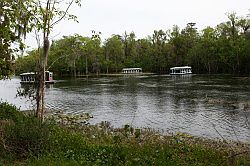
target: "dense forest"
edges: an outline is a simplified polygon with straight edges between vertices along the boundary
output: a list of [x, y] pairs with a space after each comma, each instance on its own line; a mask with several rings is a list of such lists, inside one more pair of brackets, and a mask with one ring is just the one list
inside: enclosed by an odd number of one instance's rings
[[[50, 49], [48, 61], [48, 70], [52, 71], [58, 75], [63, 76], [72, 76], [83, 75], [91, 73], [119, 73], [123, 67], [141, 67], [143, 72], [164, 73], [169, 73], [169, 68], [173, 66], [179, 66], [188, 65], [192, 67], [194, 73], [224, 73], [242, 75], [250, 75], [250, 21], [249, 17], [239, 17], [234, 13], [229, 13], [227, 21], [219, 24], [214, 28], [209, 26], [202, 30], [198, 30], [195, 23], [189, 23], [182, 29], [175, 24], [170, 30], [155, 30], [153, 34], [143, 39], [137, 39], [134, 32], [126, 33], [119, 35], [113, 35], [102, 42], [101, 33], [92, 31], [92, 37], [85, 37], [77, 34], [72, 36], [65, 36], [61, 39], [52, 42]], [[16, 61], [16, 74], [31, 71], [35, 71], [38, 58], [38, 53], [34, 48], [27, 56], [19, 57]]]

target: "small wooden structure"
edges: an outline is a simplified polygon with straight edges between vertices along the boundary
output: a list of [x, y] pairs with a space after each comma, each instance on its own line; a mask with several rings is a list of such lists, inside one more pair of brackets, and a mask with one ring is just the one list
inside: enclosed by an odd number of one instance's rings
[[123, 74], [138, 74], [142, 73], [142, 68], [123, 68], [122, 71]]
[[179, 75], [192, 74], [192, 68], [189, 66], [183, 66], [179, 67], [174, 67], [170, 68], [170, 75]]
[[[24, 73], [20, 74], [21, 83], [35, 83], [37, 79], [37, 74], [33, 72], [29, 72], [31, 73]], [[48, 71], [45, 71], [45, 83], [54, 83], [53, 77], [53, 73]]]

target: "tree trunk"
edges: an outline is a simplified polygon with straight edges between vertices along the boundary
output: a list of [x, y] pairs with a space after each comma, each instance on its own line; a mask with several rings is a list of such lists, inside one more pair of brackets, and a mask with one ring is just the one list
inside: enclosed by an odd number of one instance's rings
[[85, 67], [86, 75], [88, 75], [88, 66], [87, 57], [87, 53], [85, 56], [85, 61], [86, 69]]
[[106, 74], [110, 73], [109, 72], [109, 67], [107, 65], [106, 70]]
[[40, 116], [41, 120], [43, 120], [45, 107], [44, 99], [45, 93], [45, 70], [47, 65], [47, 61], [49, 53], [49, 49], [50, 45], [48, 37], [49, 36], [45, 37], [44, 42], [43, 54], [44, 56], [43, 70], [42, 77], [42, 103], [41, 118]]
[[47, 65], [47, 61], [49, 52], [49, 42], [48, 37], [45, 37], [44, 40], [43, 52], [41, 54], [39, 69], [38, 74], [38, 84], [36, 98], [37, 105], [36, 116], [37, 117], [42, 121], [43, 121], [43, 117], [45, 108], [45, 103], [44, 99], [45, 91], [45, 70]]
[[208, 69], [209, 75], [211, 72], [211, 67], [209, 61], [208, 63]]
[[76, 59], [74, 59], [74, 64], [73, 62], [74, 70], [74, 76], [76, 79], [76, 67], [75, 63]]
[[236, 74], [240, 75], [240, 64], [239, 55], [237, 51], [237, 71], [238, 73]]
[[117, 57], [115, 55], [115, 70], [117, 74]]
[[42, 67], [40, 66], [42, 66], [40, 63], [37, 76], [37, 86], [36, 101], [36, 106], [37, 104], [36, 113], [36, 117], [39, 118], [40, 116], [41, 105], [40, 100], [41, 102], [42, 90], [41, 92], [42, 88], [42, 80], [41, 82], [42, 78]]

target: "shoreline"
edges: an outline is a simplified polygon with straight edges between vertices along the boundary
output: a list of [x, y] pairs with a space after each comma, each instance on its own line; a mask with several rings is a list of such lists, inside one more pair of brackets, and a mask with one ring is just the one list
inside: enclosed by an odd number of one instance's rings
[[[110, 128], [112, 128], [112, 130], [119, 130], [123, 128], [123, 127], [127, 125], [133, 128], [141, 130], [149, 130], [150, 132], [154, 132], [155, 134], [168, 137], [171, 136], [179, 136], [185, 138], [197, 140], [203, 140], [206, 142], [210, 142], [219, 143], [223, 142], [223, 143], [227, 142], [235, 146], [236, 145], [246, 145], [250, 148], [250, 140], [246, 141], [238, 141], [230, 139], [215, 137], [206, 137], [193, 135], [185, 132], [178, 132], [180, 131], [174, 132], [169, 131], [167, 132], [160, 132], [160, 131], [153, 128], [147, 127], [149, 128], [139, 128], [128, 125], [130, 124], [125, 124], [121, 127], [115, 127], [111, 126], [111, 123], [107, 121], [103, 121], [93, 124], [89, 124], [89, 120], [94, 117], [88, 113], [83, 113], [75, 115], [76, 114], [66, 114], [61, 110], [50, 109], [46, 108], [44, 114], [44, 119], [50, 120], [52, 119], [57, 121], [57, 123], [65, 125], [71, 124], [69, 125], [84, 125], [97, 126], [103, 123], [108, 123]], [[24, 110], [20, 112], [22, 112], [27, 115], [34, 115], [35, 111], [33, 110]]]
[[56, 77], [63, 78], [74, 78], [89, 77], [96, 77], [105, 76], [109, 77], [124, 76], [139, 76], [154, 75], [162, 75], [164, 74], [160, 74], [154, 73], [146, 72], [144, 73], [137, 73], [131, 74], [115, 73], [111, 73], [107, 74], [103, 73], [97, 74], [92, 73], [87, 75], [80, 75], [72, 76], [68, 75], [58, 76], [56, 74]]
[[[44, 165], [58, 165], [58, 161], [62, 164], [75, 163], [86, 163], [83, 165], [93, 165], [102, 162], [102, 165], [236, 165], [245, 165], [250, 163], [250, 143], [245, 143], [222, 140], [213, 140], [199, 137], [195, 137], [184, 133], [178, 133], [170, 135], [164, 135], [154, 130], [148, 128], [142, 129], [135, 128], [129, 125], [125, 125], [121, 128], [113, 128], [109, 122], [103, 122], [93, 125], [84, 123], [76, 122], [83, 119], [88, 120], [91, 116], [77, 116], [79, 118], [63, 116], [58, 111], [59, 122], [55, 116], [50, 117], [48, 110], [46, 114], [47, 118], [42, 124], [39, 119], [27, 115], [34, 114], [33, 109], [22, 113], [14, 106], [4, 103], [1, 106], [2, 119], [0, 116], [0, 138], [6, 141], [0, 143], [0, 161], [8, 165], [19, 162], [23, 164]], [[25, 146], [27, 143], [32, 146]]]

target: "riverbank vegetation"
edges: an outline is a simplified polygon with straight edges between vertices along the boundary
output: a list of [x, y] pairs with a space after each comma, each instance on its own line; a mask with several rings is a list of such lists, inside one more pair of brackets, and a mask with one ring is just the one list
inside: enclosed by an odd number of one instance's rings
[[146, 129], [135, 129], [126, 124], [123, 129], [113, 129], [108, 122], [104, 122], [98, 125], [93, 125], [66, 123], [56, 122], [50, 118], [41, 123], [38, 119], [33, 116], [24, 114], [15, 107], [6, 103], [0, 103], [0, 164], [9, 165], [13, 164], [18, 165], [229, 165], [250, 165], [249, 151], [249, 145], [245, 144], [239, 144], [232, 146], [224, 142], [208, 140], [197, 138], [184, 134], [180, 134], [168, 136]]
[[[188, 65], [192, 66], [194, 73], [222, 73], [250, 75], [250, 48], [250, 22], [249, 17], [239, 17], [234, 13], [229, 13], [226, 22], [221, 23], [214, 27], [207, 27], [201, 30], [198, 30], [195, 23], [189, 23], [182, 29], [176, 25], [171, 29], [167, 30], [155, 30], [153, 34], [143, 39], [137, 39], [135, 33], [125, 33], [122, 35], [113, 35], [103, 42], [101, 38], [101, 33], [93, 31], [91, 37], [86, 37], [78, 35], [69, 36], [65, 36], [61, 39], [52, 42], [50, 52], [50, 56], [48, 60], [48, 69], [61, 76], [85, 75], [91, 73], [115, 73], [120, 72], [123, 67], [141, 67], [144, 72], [163, 73], [169, 73], [169, 67], [176, 66]], [[18, 58], [16, 62], [16, 74], [28, 71], [35, 71], [35, 67], [38, 57], [38, 53], [36, 49], [30, 52], [28, 56]]]

